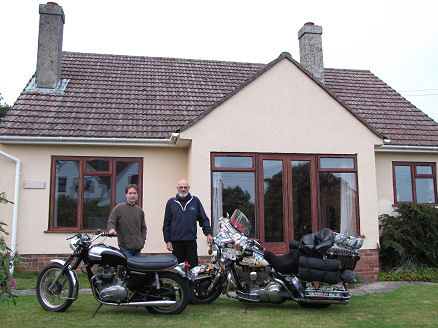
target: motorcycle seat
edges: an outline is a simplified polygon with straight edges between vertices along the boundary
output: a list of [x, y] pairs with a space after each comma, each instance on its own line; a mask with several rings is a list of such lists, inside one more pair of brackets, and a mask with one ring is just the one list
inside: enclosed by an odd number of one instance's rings
[[178, 264], [177, 258], [173, 255], [167, 254], [165, 255], [138, 256], [128, 257], [127, 260], [127, 268], [131, 270], [142, 271], [151, 271], [160, 270], [172, 267]]
[[278, 256], [271, 252], [267, 251], [264, 252], [264, 258], [271, 264], [275, 271], [285, 274], [298, 273], [298, 266], [300, 254], [299, 250], [295, 249], [291, 249], [289, 253], [284, 255]]

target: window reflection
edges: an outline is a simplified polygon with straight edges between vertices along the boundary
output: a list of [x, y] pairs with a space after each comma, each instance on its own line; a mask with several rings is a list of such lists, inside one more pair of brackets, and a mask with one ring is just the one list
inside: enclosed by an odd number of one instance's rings
[[264, 194], [264, 217], [265, 239], [266, 242], [280, 242], [284, 241], [283, 207], [283, 177], [282, 160], [263, 160], [263, 172]]
[[311, 193], [310, 161], [292, 161], [291, 164], [292, 168], [292, 172], [293, 214], [294, 236], [294, 240], [300, 240], [303, 235], [312, 233], [312, 223], [311, 200], [312, 200]]
[[56, 176], [54, 204], [53, 227], [77, 227], [77, 218], [78, 196], [77, 192], [79, 173], [79, 162], [77, 161], [58, 160], [55, 164]]
[[116, 163], [116, 184], [115, 188], [116, 192], [116, 204], [122, 203], [122, 202], [126, 201], [125, 188], [128, 184], [138, 184], [139, 176], [139, 166], [138, 162], [118, 161]]
[[241, 210], [247, 217], [251, 223], [252, 227], [250, 236], [254, 238], [255, 226], [255, 181], [253, 172], [213, 172], [213, 234], [216, 234], [218, 218], [222, 216], [231, 215], [235, 209]]
[[215, 156], [214, 159], [214, 164], [216, 168], [252, 168], [253, 166], [253, 158], [251, 157], [239, 156]]
[[110, 211], [111, 193], [111, 176], [85, 176], [84, 179], [83, 213], [83, 229], [94, 229], [106, 227], [108, 216]]
[[320, 207], [322, 226], [327, 227], [334, 231], [349, 235], [355, 234], [355, 230], [354, 225], [356, 221], [357, 209], [357, 192], [356, 173], [336, 173], [320, 172], [319, 176], [320, 188]]

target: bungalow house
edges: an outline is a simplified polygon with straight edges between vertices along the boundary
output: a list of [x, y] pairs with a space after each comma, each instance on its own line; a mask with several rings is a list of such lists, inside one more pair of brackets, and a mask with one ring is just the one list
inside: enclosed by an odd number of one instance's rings
[[[25, 258], [23, 264], [27, 269], [38, 270], [52, 258], [70, 253], [66, 238], [77, 232], [91, 232], [105, 227], [110, 210], [118, 203], [124, 201], [124, 188], [129, 182], [140, 185], [139, 205], [145, 209], [148, 233], [144, 254], [167, 253], [161, 230], [165, 204], [176, 192], [176, 182], [183, 177], [190, 181], [191, 191], [199, 197], [213, 222], [220, 216], [239, 207], [250, 219], [254, 228], [251, 234], [268, 249], [279, 254], [287, 252], [288, 241], [324, 227], [343, 233], [363, 236], [364, 244], [356, 272], [365, 280], [376, 279], [379, 270], [378, 251], [379, 240], [378, 215], [393, 212], [393, 205], [403, 201], [436, 205], [436, 167], [438, 159], [438, 124], [410, 103], [368, 70], [323, 68], [322, 27], [307, 22], [299, 31], [300, 63], [285, 52], [267, 64], [62, 52], [63, 9], [54, 3], [40, 5], [40, 23], [37, 69], [12, 108], [0, 123], [0, 191], [5, 191], [15, 205], [0, 206], [0, 220], [5, 221], [12, 232], [6, 241]], [[200, 257], [207, 257], [206, 239], [199, 230], [198, 243]]]

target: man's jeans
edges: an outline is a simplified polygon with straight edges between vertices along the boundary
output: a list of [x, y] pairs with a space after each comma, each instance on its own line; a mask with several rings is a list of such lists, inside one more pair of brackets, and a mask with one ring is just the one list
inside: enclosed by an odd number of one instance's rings
[[127, 257], [140, 256], [140, 254], [141, 250], [132, 250], [120, 249], [121, 252]]

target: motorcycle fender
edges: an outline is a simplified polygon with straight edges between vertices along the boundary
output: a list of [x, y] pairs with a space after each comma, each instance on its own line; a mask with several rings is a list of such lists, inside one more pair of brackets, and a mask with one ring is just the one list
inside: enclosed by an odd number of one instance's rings
[[175, 266], [164, 270], [165, 271], [176, 273], [185, 278], [190, 278], [186, 271], [183, 269], [178, 265]]
[[[78, 280], [77, 275], [75, 271], [71, 269], [70, 265], [68, 268], [68, 273], [70, 276], [73, 282], [73, 298], [76, 299], [78, 298], [78, 294], [79, 290], [78, 285]], [[52, 259], [51, 262], [56, 263], [57, 263], [63, 266], [65, 265], [65, 261], [60, 259]]]

